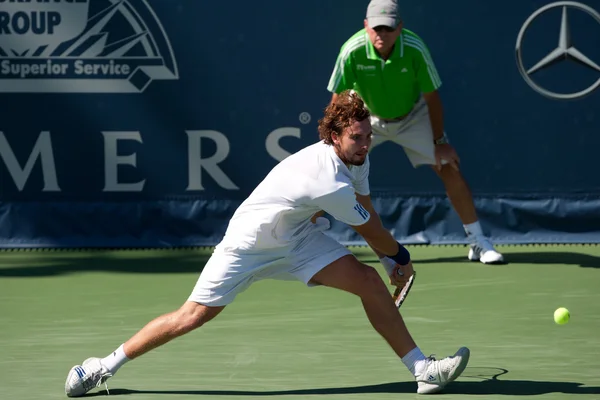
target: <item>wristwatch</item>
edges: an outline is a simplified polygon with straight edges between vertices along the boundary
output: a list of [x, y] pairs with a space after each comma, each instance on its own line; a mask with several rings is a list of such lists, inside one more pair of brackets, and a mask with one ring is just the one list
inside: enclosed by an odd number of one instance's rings
[[434, 144], [437, 145], [447, 144], [449, 143], [446, 137], [444, 136], [438, 139], [434, 139]]

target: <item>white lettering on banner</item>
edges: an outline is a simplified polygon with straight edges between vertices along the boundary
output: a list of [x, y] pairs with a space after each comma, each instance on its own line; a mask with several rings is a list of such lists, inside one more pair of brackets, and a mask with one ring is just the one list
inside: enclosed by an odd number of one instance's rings
[[[205, 190], [202, 180], [203, 170], [222, 188], [228, 190], [239, 190], [238, 186], [228, 177], [219, 165], [227, 159], [230, 153], [230, 143], [225, 134], [212, 130], [191, 130], [186, 132], [188, 139], [188, 185], [185, 191], [201, 191]], [[44, 131], [40, 133], [24, 167], [20, 165], [4, 133], [0, 131], [0, 156], [19, 191], [23, 191], [37, 160], [41, 161], [44, 185], [43, 191], [60, 193], [50, 131]], [[105, 180], [103, 192], [141, 192], [144, 188], [146, 179], [132, 183], [124, 183], [119, 181], [118, 170], [119, 165], [126, 165], [137, 168], [137, 157], [135, 152], [128, 155], [118, 155], [118, 146], [120, 141], [133, 140], [143, 145], [142, 135], [137, 131], [103, 131], [104, 151], [104, 176]], [[265, 141], [266, 152], [279, 163], [290, 155], [279, 143], [282, 138], [287, 137], [301, 138], [301, 132], [300, 128], [284, 127], [275, 130], [268, 134]], [[202, 139], [208, 139], [213, 141], [216, 147], [215, 153], [209, 157], [201, 158]]]
[[155, 80], [179, 80], [178, 66], [170, 42], [160, 21], [146, 0], [0, 0], [0, 93], [141, 93]]
[[136, 167], [136, 153], [124, 156], [118, 156], [118, 142], [124, 140], [134, 140], [143, 144], [140, 132], [102, 132], [104, 138], [105, 160], [105, 183], [104, 192], [140, 192], [143, 190], [145, 179], [136, 183], [120, 183], [118, 180], [118, 165], [128, 165]]
[[268, 154], [276, 160], [280, 162], [286, 158], [291, 155], [291, 154], [283, 149], [279, 144], [280, 139], [284, 137], [290, 137], [301, 138], [301, 130], [298, 128], [285, 127], [283, 128], [279, 128], [275, 130], [268, 135], [265, 143]]
[[61, 44], [82, 34], [87, 24], [89, 16], [89, 5], [88, 0], [73, 1], [0, 1], [0, 45], [7, 53], [13, 50], [20, 55], [33, 53], [42, 46], [48, 46], [54, 50]]
[[22, 191], [38, 158], [41, 160], [43, 179], [44, 184], [43, 191], [48, 192], [61, 191], [58, 184], [50, 133], [47, 131], [41, 132], [27, 161], [25, 167], [21, 168], [17, 159], [4, 134], [0, 130], [0, 156], [6, 165], [9, 172], [19, 191]]
[[[201, 173], [203, 168], [222, 188], [230, 190], [240, 190], [223, 171], [218, 165], [227, 158], [230, 150], [230, 145], [228, 139], [223, 133], [212, 130], [201, 130], [199, 131], [186, 131], [188, 138], [188, 184], [187, 191], [196, 190], [203, 190]], [[210, 157], [201, 159], [201, 138], [212, 139], [216, 145], [216, 153]]]
[[[60, 25], [61, 19], [60, 13], [53, 11], [49, 12], [43, 11], [33, 11], [27, 12], [19, 11], [12, 14], [5, 11], [0, 11], [0, 33], [5, 35], [14, 34], [23, 35], [29, 32], [38, 35], [45, 34], [54, 35], [55, 28]], [[4, 2], [0, 0], [0, 3]]]

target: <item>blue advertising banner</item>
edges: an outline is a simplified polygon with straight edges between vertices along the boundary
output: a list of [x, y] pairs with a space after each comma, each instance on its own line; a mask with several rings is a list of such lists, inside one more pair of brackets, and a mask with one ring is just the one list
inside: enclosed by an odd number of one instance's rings
[[[368, 1], [271, 1], [231, 3], [190, 0], [91, 0], [28, 2], [0, 1], [0, 247], [134, 247], [215, 245], [222, 237], [232, 212], [279, 160], [318, 140], [317, 123], [331, 96], [325, 89], [342, 43], [362, 27]], [[461, 169], [471, 188], [484, 230], [498, 243], [600, 242], [600, 184], [594, 159], [600, 144], [600, 13], [599, 1], [494, 3], [463, 0], [458, 2], [408, 1], [402, 3], [405, 27], [417, 33], [429, 48], [441, 78], [446, 130], [461, 159]], [[429, 167], [412, 168], [401, 148], [389, 142], [371, 151], [371, 186], [374, 202], [385, 224], [404, 243], [464, 243], [462, 225], [447, 199], [441, 182]], [[346, 226], [335, 222], [329, 233], [344, 243], [361, 243], [361, 238]]]

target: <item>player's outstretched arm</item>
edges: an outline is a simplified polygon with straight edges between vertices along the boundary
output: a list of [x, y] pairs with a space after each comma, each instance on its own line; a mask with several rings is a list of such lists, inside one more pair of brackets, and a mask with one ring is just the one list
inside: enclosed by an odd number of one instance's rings
[[[357, 201], [368, 211], [370, 215], [370, 219], [374, 224], [378, 225], [378, 229], [384, 229], [383, 224], [382, 226], [381, 220], [377, 212], [376, 212], [372, 203], [370, 195], [364, 195], [356, 194]], [[380, 259], [386, 256], [380, 251], [376, 248], [370, 245], [372, 249]]]
[[[409, 251], [398, 243], [390, 233], [383, 226], [378, 215], [374, 210], [368, 195], [359, 195], [349, 184], [335, 191], [327, 193], [313, 199], [314, 204], [324, 211], [331, 215], [337, 220], [343, 222], [357, 231], [373, 249], [375, 249], [381, 254], [390, 258], [394, 263], [391, 267], [394, 271], [388, 271], [388, 275], [393, 284], [403, 284], [413, 273]], [[314, 223], [321, 212], [317, 212], [311, 219]], [[370, 212], [364, 207], [361, 201], [371, 208]], [[399, 270], [404, 273], [404, 277], [397, 275]], [[387, 271], [388, 267], [384, 264]]]
[[[387, 257], [392, 263], [382, 262], [390, 278], [392, 284], [403, 285], [408, 278], [414, 273], [413, 269], [410, 254], [407, 249], [396, 241], [389, 231], [384, 228], [382, 223], [378, 214], [374, 209], [369, 195], [362, 195], [356, 194], [357, 200], [370, 214], [369, 220], [364, 224], [353, 227], [365, 240], [383, 261]], [[398, 269], [403, 273], [403, 277], [397, 277]]]

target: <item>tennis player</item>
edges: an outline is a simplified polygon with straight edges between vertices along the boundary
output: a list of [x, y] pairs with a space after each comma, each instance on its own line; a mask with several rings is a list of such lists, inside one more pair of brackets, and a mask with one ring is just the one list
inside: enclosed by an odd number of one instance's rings
[[375, 269], [358, 261], [348, 249], [324, 233], [329, 226], [327, 218], [316, 217], [321, 210], [352, 227], [374, 248], [394, 261], [387, 270], [391, 285], [402, 286], [414, 272], [409, 252], [384, 229], [369, 197], [369, 150], [372, 134], [368, 111], [359, 95], [347, 91], [342, 93], [326, 108], [324, 117], [319, 122], [320, 141], [303, 149], [279, 162], [234, 213], [223, 239], [217, 246], [198, 279], [190, 296], [179, 309], [154, 319], [114, 351], [103, 358], [89, 358], [69, 371], [65, 386], [67, 397], [80, 396], [103, 384], [125, 364], [162, 345], [203, 325], [214, 318], [242, 292], [254, 282], [263, 279], [297, 280], [309, 286], [322, 285], [352, 293], [360, 298], [367, 316], [374, 329], [382, 336], [416, 380], [418, 393], [435, 393], [459, 376], [467, 365], [470, 353], [467, 348], [461, 348], [452, 356], [439, 360], [424, 355], [411, 336], [383, 280]]

